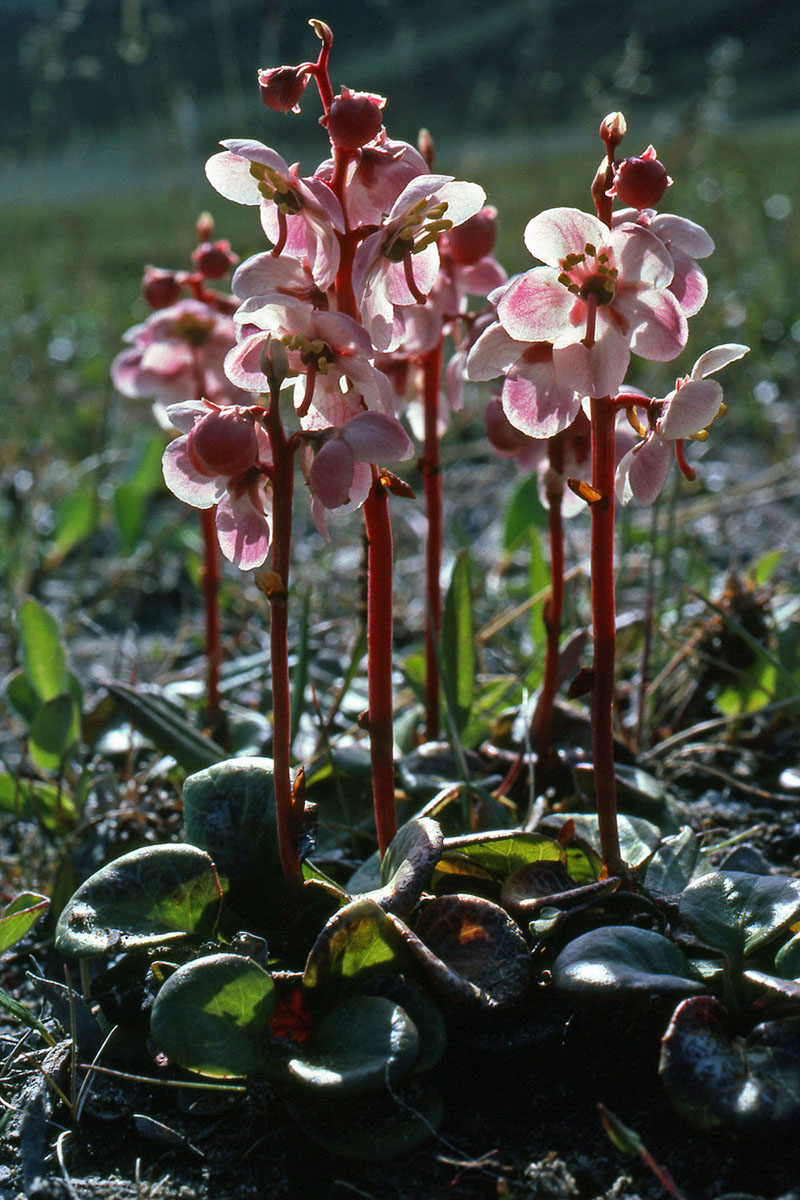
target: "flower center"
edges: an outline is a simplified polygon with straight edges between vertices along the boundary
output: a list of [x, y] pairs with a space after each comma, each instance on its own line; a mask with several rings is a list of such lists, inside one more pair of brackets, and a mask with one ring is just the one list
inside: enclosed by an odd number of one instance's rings
[[212, 332], [215, 322], [213, 317], [204, 318], [189, 312], [184, 312], [175, 321], [175, 333], [188, 345], [197, 348], [206, 344]]
[[249, 170], [251, 175], [258, 181], [258, 189], [265, 199], [275, 204], [280, 212], [286, 215], [298, 214], [304, 206], [303, 198], [296, 190], [292, 188], [287, 178], [272, 168], [260, 163], [251, 162]]
[[299, 334], [285, 335], [279, 339], [284, 344], [288, 350], [299, 354], [301, 363], [306, 367], [312, 367], [322, 375], [326, 375], [330, 364], [335, 360], [336, 355], [334, 350], [321, 339]]
[[585, 301], [594, 296], [599, 307], [608, 304], [614, 299], [618, 269], [610, 265], [609, 253], [605, 250], [598, 251], [591, 243], [585, 243], [584, 253], [571, 253], [560, 260], [559, 265], [561, 269], [558, 279], [570, 292]]
[[421, 199], [405, 215], [402, 224], [389, 239], [383, 249], [383, 253], [391, 262], [400, 263], [408, 253], [417, 254], [439, 239], [440, 234], [452, 227], [452, 221], [443, 216], [448, 207], [447, 201], [432, 201], [428, 199]]

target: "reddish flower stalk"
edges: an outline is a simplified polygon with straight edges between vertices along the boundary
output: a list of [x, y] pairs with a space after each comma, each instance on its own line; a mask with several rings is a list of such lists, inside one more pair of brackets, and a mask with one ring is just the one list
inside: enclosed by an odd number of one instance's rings
[[604, 863], [612, 875], [623, 869], [618, 838], [613, 732], [613, 702], [615, 682], [615, 642], [616, 638], [614, 552], [615, 406], [609, 397], [591, 398], [592, 456], [592, 488], [598, 495], [591, 503], [591, 587], [594, 651], [591, 703], [592, 741], [596, 803], [601, 850]]
[[442, 488], [438, 418], [442, 347], [441, 341], [423, 357], [424, 440], [423, 455], [420, 463], [424, 484], [427, 521], [426, 574], [427, 615], [425, 643], [426, 672], [425, 677], [425, 734], [428, 741], [438, 737], [440, 725], [440, 679], [437, 655], [437, 644], [440, 638], [442, 609], [440, 583], [442, 548]]
[[559, 481], [558, 486], [548, 487], [548, 509], [551, 589], [544, 608], [544, 621], [546, 633], [546, 655], [542, 686], [534, 717], [534, 726], [537, 776], [537, 791], [542, 792], [541, 784], [552, 769], [550, 739], [554, 702], [559, 680], [559, 648], [563, 613], [564, 591], [564, 547], [562, 510], [564, 455], [564, 439], [557, 436], [548, 440], [548, 452], [550, 471]]
[[[273, 754], [277, 833], [281, 865], [288, 885], [300, 888], [303, 881], [298, 852], [297, 837], [302, 812], [296, 813], [290, 772], [291, 726], [291, 711], [288, 654], [288, 588], [292, 519], [293, 471], [294, 447], [286, 437], [279, 411], [279, 386], [271, 387], [271, 402], [264, 423], [269, 439], [273, 462], [273, 499], [271, 557], [271, 571], [265, 588], [270, 604], [270, 646], [273, 706]], [[299, 804], [303, 804], [301, 791]]]
[[215, 522], [216, 507], [200, 510], [204, 549], [202, 576], [205, 618], [206, 698], [207, 719], [213, 726], [219, 714], [220, 697], [219, 688], [219, 674], [222, 654], [220, 636], [219, 603], [219, 589], [221, 578], [221, 562]]
[[374, 468], [374, 483], [363, 507], [368, 547], [368, 582], [367, 611], [369, 720], [370, 748], [373, 779], [373, 798], [379, 849], [382, 857], [397, 830], [394, 781], [393, 734], [392, 648], [393, 634], [393, 557], [392, 534], [388, 510], [388, 495], [378, 472]]

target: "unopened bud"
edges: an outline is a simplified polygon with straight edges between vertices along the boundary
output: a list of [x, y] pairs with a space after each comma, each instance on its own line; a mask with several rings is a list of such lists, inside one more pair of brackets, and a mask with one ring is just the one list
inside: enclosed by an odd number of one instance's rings
[[440, 244], [442, 250], [459, 266], [471, 266], [492, 253], [497, 240], [496, 211], [493, 207], [487, 207], [443, 234]]
[[432, 136], [426, 128], [421, 128], [418, 134], [417, 145], [420, 153], [430, 170], [433, 166], [435, 155], [435, 148]]
[[512, 457], [524, 450], [530, 443], [531, 439], [509, 421], [504, 411], [499, 397], [495, 396], [490, 399], [487, 405], [485, 416], [485, 425], [487, 436], [494, 449], [504, 457]]
[[197, 238], [199, 242], [205, 242], [210, 240], [214, 230], [215, 224], [213, 217], [209, 212], [205, 211], [198, 216], [195, 228]]
[[181, 284], [175, 272], [149, 266], [147, 266], [142, 282], [142, 293], [150, 307], [157, 310], [168, 307], [177, 302], [181, 293]]
[[621, 142], [627, 132], [627, 125], [625, 117], [621, 112], [612, 112], [605, 117], [600, 126], [599, 135], [607, 147], [610, 158], [614, 156], [614, 152]]
[[329, 26], [321, 20], [312, 18], [308, 23], [314, 30], [316, 34], [326, 47], [332, 46], [333, 40], [333, 35]]
[[351, 151], [359, 148], [374, 140], [380, 131], [382, 124], [382, 108], [384, 101], [382, 97], [364, 93], [352, 93], [343, 88], [341, 95], [334, 99], [326, 116], [321, 119], [321, 123], [326, 126], [332, 143], [341, 149]]
[[607, 194], [617, 197], [622, 204], [639, 209], [651, 208], [658, 204], [667, 188], [672, 182], [664, 166], [658, 159], [654, 147], [650, 146], [642, 156], [623, 159], [615, 168], [612, 187]]
[[258, 459], [259, 447], [252, 416], [231, 407], [210, 413], [198, 422], [188, 436], [187, 448], [193, 465], [201, 474], [211, 477], [235, 477], [254, 465]]
[[293, 66], [281, 66], [274, 68], [258, 71], [258, 81], [261, 97], [266, 106], [275, 111], [284, 112], [300, 112], [299, 101], [305, 90], [309, 78], [308, 74]]
[[205, 241], [194, 250], [191, 257], [198, 270], [207, 279], [218, 279], [222, 277], [238, 263], [239, 259], [237, 255], [231, 251], [230, 242], [226, 240], [222, 240], [213, 243]]

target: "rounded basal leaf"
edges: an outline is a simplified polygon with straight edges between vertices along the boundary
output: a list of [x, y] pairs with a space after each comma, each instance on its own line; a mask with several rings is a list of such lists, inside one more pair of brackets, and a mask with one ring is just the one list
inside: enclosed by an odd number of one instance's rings
[[675, 1011], [661, 1046], [660, 1074], [672, 1104], [687, 1122], [702, 1130], [724, 1128], [741, 1135], [778, 1136], [796, 1128], [800, 1115], [800, 1030], [795, 1022], [769, 1022], [756, 1027], [745, 1040], [733, 1035], [725, 1008], [712, 997], [703, 996], [683, 1001]]
[[62, 912], [56, 928], [55, 945], [59, 953], [84, 957], [115, 951], [139, 949], [184, 939], [188, 934], [206, 938], [213, 932], [218, 918], [223, 891], [214, 865], [209, 856], [195, 846], [180, 844], [144, 847], [122, 856], [93, 875], [76, 891]]
[[302, 1130], [315, 1142], [330, 1152], [357, 1160], [383, 1162], [391, 1158], [410, 1153], [433, 1136], [442, 1119], [443, 1107], [439, 1092], [415, 1080], [399, 1088], [393, 1088], [391, 1095], [375, 1092], [366, 1095], [350, 1094], [344, 1104], [335, 1091], [329, 1094], [305, 1088], [285, 1097], [288, 1109]]
[[699, 855], [699, 841], [695, 832], [686, 825], [678, 833], [664, 839], [658, 847], [647, 866], [644, 878], [644, 884], [648, 891], [657, 896], [673, 896], [679, 894], [689, 883], [697, 867]]
[[553, 838], [534, 833], [500, 831], [496, 832], [445, 838], [442, 859], [446, 860], [452, 857], [459, 859], [466, 858], [501, 881], [527, 863], [544, 861], [565, 862], [564, 848]]
[[289, 1072], [302, 1083], [317, 1089], [356, 1092], [379, 1089], [407, 1074], [416, 1062], [419, 1050], [419, 1036], [415, 1025], [403, 1008], [383, 996], [358, 995], [344, 1001], [326, 1014], [319, 1025], [308, 1053], [293, 1057], [288, 1064]]
[[733, 871], [715, 871], [702, 877], [689, 885], [680, 896], [680, 915], [700, 942], [723, 952], [730, 959], [737, 962], [786, 930], [800, 916], [800, 880], [784, 875], [763, 876]]
[[531, 919], [534, 911], [542, 906], [543, 900], [548, 897], [561, 895], [575, 889], [575, 882], [569, 874], [564, 864], [558, 861], [542, 861], [527, 864], [511, 874], [503, 883], [500, 894], [500, 905], [511, 912], [517, 920]]
[[444, 837], [438, 823], [428, 818], [411, 820], [399, 830], [386, 851], [381, 868], [381, 888], [371, 896], [384, 908], [404, 916], [412, 911], [424, 890], [430, 887], [434, 869], [440, 857]]
[[432, 984], [445, 994], [449, 989], [447, 975], [455, 977], [457, 999], [470, 999], [484, 1007], [499, 1008], [514, 1002], [523, 994], [531, 979], [532, 968], [529, 948], [519, 928], [504, 909], [489, 901], [477, 897], [457, 895], [437, 897], [426, 905], [415, 927], [416, 936], [432, 957], [445, 967], [446, 974], [423, 956], [421, 961]]
[[775, 956], [775, 968], [780, 976], [788, 980], [800, 980], [800, 932], [782, 946]]
[[383, 996], [400, 1005], [416, 1026], [419, 1036], [419, 1051], [414, 1067], [415, 1074], [430, 1070], [442, 1059], [447, 1047], [447, 1036], [445, 1022], [440, 1007], [432, 1001], [428, 995], [402, 976], [398, 975], [375, 976], [366, 984], [361, 994]]
[[0, 914], [0, 954], [21, 939], [40, 916], [46, 912], [51, 902], [46, 896], [35, 893], [22, 893], [5, 906]]
[[703, 986], [692, 977], [688, 960], [676, 945], [660, 934], [631, 926], [606, 926], [586, 932], [568, 943], [556, 958], [552, 970], [554, 984], [563, 991], [598, 997], [604, 995], [612, 999], [627, 993], [668, 994], [680, 993], [687, 994], [703, 991]]
[[272, 760], [265, 758], [242, 758], [223, 761], [189, 776], [185, 781], [183, 791], [184, 813], [184, 829], [186, 840], [208, 852], [220, 872], [229, 882], [229, 900], [232, 907], [260, 929], [281, 911], [287, 893], [278, 851], [273, 768]]
[[151, 1032], [157, 1047], [175, 1064], [203, 1075], [218, 1077], [244, 1077], [258, 1072], [264, 1066], [264, 1046], [269, 1033], [268, 1021], [275, 1005], [274, 984], [268, 973], [251, 959], [240, 955], [221, 953], [186, 964], [173, 973], [158, 992], [151, 1014]]
[[361, 897], [344, 906], [330, 918], [320, 933], [308, 956], [303, 977], [303, 984], [313, 1003], [330, 1004], [348, 995], [372, 975], [389, 973], [399, 970], [402, 943], [395, 926], [377, 903], [368, 897]]
[[[661, 832], [656, 826], [643, 818], [627, 816], [620, 814], [618, 818], [619, 839], [622, 858], [629, 867], [636, 868], [644, 864], [651, 856], [661, 840]], [[543, 828], [552, 829], [557, 823], [559, 827], [569, 820], [574, 822], [576, 835], [588, 842], [596, 849], [600, 849], [597, 814], [577, 813], [559, 814], [557, 818], [549, 815], [542, 823]]]

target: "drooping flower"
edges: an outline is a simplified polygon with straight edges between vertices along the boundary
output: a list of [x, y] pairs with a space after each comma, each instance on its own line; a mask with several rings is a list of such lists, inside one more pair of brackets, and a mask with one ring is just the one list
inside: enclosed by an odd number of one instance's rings
[[654, 147], [651, 144], [641, 156], [628, 157], [615, 164], [612, 187], [605, 193], [612, 197], [616, 196], [622, 203], [640, 210], [653, 208], [661, 199], [666, 190], [672, 183], [663, 164], [659, 161]]
[[169, 420], [182, 433], [168, 444], [162, 458], [163, 475], [168, 488], [183, 502], [200, 509], [216, 508], [215, 520], [220, 548], [227, 559], [245, 571], [263, 565], [269, 552], [271, 528], [272, 493], [269, 475], [272, 462], [268, 436], [257, 419], [262, 410], [232, 405], [222, 408], [200, 400], [169, 406], [167, 413]]
[[300, 454], [300, 462], [311, 492], [311, 512], [319, 531], [327, 538], [326, 509], [349, 512], [363, 504], [372, 485], [372, 465], [409, 459], [414, 453], [413, 443], [398, 420], [382, 412], [361, 412], [328, 435], [321, 433], [317, 449], [311, 440], [305, 442]]
[[229, 353], [225, 366], [229, 379], [239, 387], [254, 391], [266, 391], [266, 380], [261, 369], [261, 351], [270, 340], [277, 339], [287, 348], [289, 370], [298, 374], [294, 397], [295, 407], [304, 429], [311, 430], [340, 426], [365, 408], [393, 413], [391, 387], [387, 379], [372, 363], [373, 351], [368, 335], [360, 324], [345, 314], [315, 310], [301, 300], [278, 294], [251, 298], [241, 305], [235, 317], [244, 339]]
[[482, 208], [485, 198], [484, 190], [474, 183], [455, 181], [451, 176], [423, 175], [412, 180], [393, 204], [386, 221], [379, 230], [365, 238], [356, 252], [353, 265], [353, 285], [363, 322], [377, 351], [386, 352], [396, 349], [402, 339], [402, 322], [398, 310], [424, 301], [437, 279], [440, 263], [437, 239], [442, 232], [466, 220]]
[[625, 505], [633, 496], [641, 503], [648, 505], [654, 502], [664, 486], [673, 454], [677, 454], [682, 471], [692, 480], [695, 472], [683, 460], [682, 443], [684, 439], [705, 440], [708, 429], [717, 417], [724, 413], [723, 392], [718, 382], [706, 378], [746, 354], [750, 348], [739, 344], [724, 344], [709, 350], [698, 359], [687, 377], [677, 380], [675, 388], [662, 400], [655, 401], [647, 408], [649, 425], [644, 439], [636, 444], [620, 462], [617, 472], [615, 489], [618, 500]]
[[[524, 241], [531, 254], [547, 265], [534, 268], [514, 281], [498, 302], [498, 317], [506, 332], [517, 341], [552, 344], [555, 373], [561, 385], [587, 396], [612, 395], [619, 389], [628, 366], [631, 350], [645, 358], [663, 361], [676, 357], [686, 344], [688, 334], [686, 318], [677, 299], [668, 289], [674, 273], [673, 261], [660, 239], [640, 225], [629, 223], [609, 230], [598, 218], [575, 209], [559, 208], [544, 211], [527, 224]], [[593, 344], [584, 345], [591, 306], [596, 310]]]
[[227, 149], [211, 157], [206, 164], [206, 174], [212, 186], [226, 198], [244, 205], [259, 205], [262, 225], [275, 254], [284, 253], [302, 259], [307, 256], [314, 281], [323, 292], [333, 284], [339, 267], [340, 253], [337, 233], [344, 233], [344, 218], [339, 202], [329, 187], [319, 178], [300, 178], [297, 163], [290, 167], [279, 154], [257, 141], [232, 139], [221, 143]]
[[678, 301], [684, 314], [688, 318], [696, 314], [704, 305], [708, 292], [707, 279], [695, 260], [711, 255], [714, 249], [714, 242], [705, 229], [689, 219], [670, 213], [656, 213], [651, 210], [638, 211], [630, 208], [615, 212], [612, 219], [612, 227], [625, 223], [634, 222], [650, 230], [665, 246], [674, 264], [674, 272], [672, 280], [668, 286]]
[[354, 151], [373, 141], [378, 135], [382, 127], [382, 110], [386, 102], [384, 97], [372, 93], [354, 92], [344, 86], [339, 96], [334, 98], [326, 115], [320, 119], [320, 123], [326, 128], [333, 144], [341, 149]]
[[235, 403], [242, 400], [241, 390], [231, 383], [223, 371], [224, 358], [235, 343], [235, 324], [230, 316], [198, 300], [186, 299], [156, 311], [144, 322], [128, 330], [123, 338], [133, 345], [116, 356], [111, 367], [111, 378], [118, 391], [131, 398], [151, 398], [167, 403], [187, 401], [202, 395], [217, 404]]
[[[391, 140], [382, 128], [377, 137], [354, 154], [348, 164], [345, 186], [347, 214], [351, 228], [381, 224], [404, 189], [415, 177], [428, 174], [428, 166], [420, 153], [408, 143]], [[316, 178], [330, 182], [333, 178], [334, 164], [332, 159], [326, 159], [315, 171]]]

